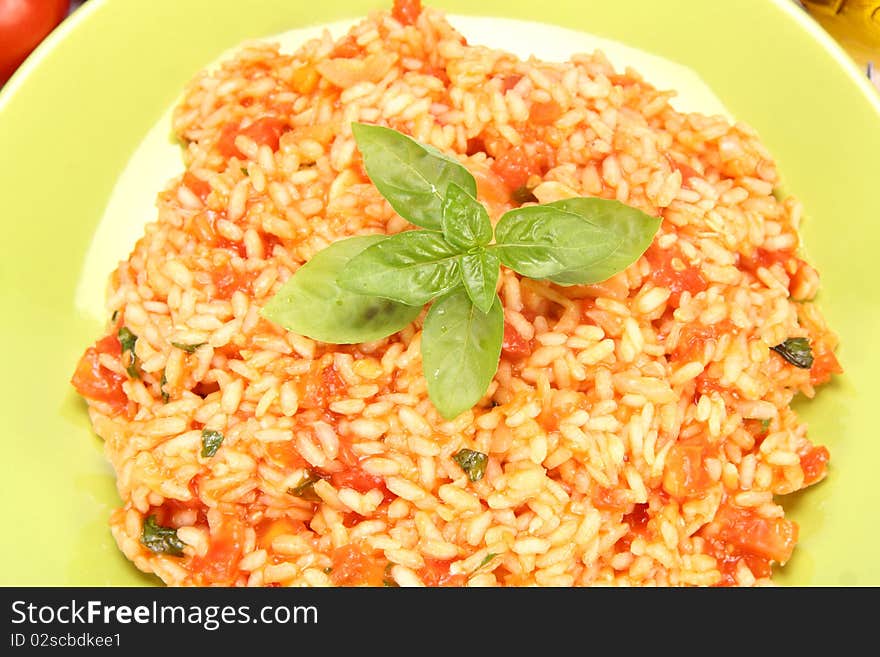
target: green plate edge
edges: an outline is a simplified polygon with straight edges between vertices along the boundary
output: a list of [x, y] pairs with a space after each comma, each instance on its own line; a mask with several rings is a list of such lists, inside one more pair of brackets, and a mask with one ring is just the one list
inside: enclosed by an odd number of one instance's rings
[[[7, 351], [0, 385], [6, 532], [0, 551], [6, 568], [0, 578], [1, 585], [133, 585], [156, 583], [122, 558], [107, 530], [107, 516], [118, 502], [113, 475], [90, 428], [84, 406], [67, 383], [79, 355], [101, 329], [77, 313], [72, 302], [86, 249], [117, 177], [134, 148], [195, 72], [235, 43], [300, 26], [359, 16], [391, 4], [376, 0], [343, 0], [331, 3], [293, 3], [288, 0], [254, 0], [248, 3], [212, 0], [153, 0], [148, 4], [120, 0], [91, 0], [43, 42], [0, 93], [0, 209], [8, 234], [0, 243], [0, 338]], [[838, 354], [847, 372], [810, 402], [797, 405], [810, 424], [810, 436], [833, 451], [829, 479], [786, 504], [801, 527], [801, 542], [790, 564], [776, 572], [778, 582], [793, 585], [880, 585], [880, 560], [875, 559], [878, 530], [872, 516], [880, 501], [873, 462], [880, 458], [872, 406], [879, 387], [873, 375], [880, 370], [880, 351], [871, 345], [880, 325], [880, 296], [871, 271], [880, 239], [880, 193], [880, 98], [836, 43], [788, 0], [738, 0], [735, 4], [685, 0], [560, 1], [522, 5], [501, 0], [440, 0], [433, 4], [453, 13], [502, 16], [553, 23], [618, 40], [690, 66], [702, 76], [736, 116], [756, 128], [779, 163], [786, 188], [803, 200], [806, 209], [803, 233], [806, 251], [823, 276], [822, 309], [843, 340]]]

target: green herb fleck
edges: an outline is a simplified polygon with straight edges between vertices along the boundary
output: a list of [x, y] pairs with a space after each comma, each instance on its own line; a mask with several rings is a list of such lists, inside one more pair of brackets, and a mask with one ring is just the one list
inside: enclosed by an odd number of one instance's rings
[[789, 338], [782, 343], [771, 348], [783, 357], [787, 361], [798, 368], [807, 369], [811, 368], [814, 360], [810, 344], [807, 338], [799, 337], [795, 338]]
[[204, 429], [201, 434], [202, 447], [201, 452], [201, 456], [205, 458], [213, 457], [216, 453], [224, 440], [223, 434], [217, 431]]
[[392, 564], [389, 560], [385, 567], [382, 583], [383, 582], [383, 587], [398, 588], [399, 586], [393, 578], [391, 574]]
[[488, 456], [480, 452], [468, 449], [462, 449], [451, 457], [468, 476], [469, 480], [473, 482], [479, 481], [484, 476], [488, 460]]
[[114, 310], [111, 316], [111, 322], [115, 323], [118, 317], [119, 313], [119, 311], [118, 310]]
[[320, 496], [314, 491], [314, 484], [321, 480], [321, 477], [312, 471], [307, 471], [306, 476], [295, 486], [287, 489], [287, 493], [293, 496], [312, 502], [317, 502], [321, 501]]
[[761, 420], [761, 431], [762, 433], [766, 433], [768, 432], [771, 421], [770, 419], [765, 419]]
[[499, 553], [488, 553], [477, 567], [475, 571], [479, 570], [490, 563]]
[[198, 349], [208, 343], [204, 342], [193, 344], [188, 344], [176, 342], [171, 341], [171, 345], [174, 347], [182, 350], [188, 354], [192, 354]]
[[[487, 210], [477, 199], [476, 179], [457, 159], [383, 126], [353, 123], [352, 130], [370, 180], [400, 216], [425, 230], [408, 230], [392, 236], [372, 235], [339, 240], [315, 255], [292, 275], [260, 313], [290, 331], [324, 342], [347, 345], [375, 341], [402, 330], [419, 316], [424, 305], [433, 301], [425, 318], [421, 340], [423, 370], [430, 399], [442, 417], [451, 419], [473, 407], [485, 394], [497, 370], [503, 338], [503, 310], [495, 290], [502, 264], [524, 277], [548, 280], [560, 285], [584, 285], [602, 282], [633, 264], [649, 246], [662, 221], [618, 201], [595, 198], [576, 198], [514, 209], [504, 214], [493, 229]], [[514, 200], [520, 204], [537, 200], [529, 189], [516, 190]]]
[[167, 378], [164, 369], [160, 381], [160, 392], [163, 403], [167, 403], [170, 399], [169, 392], [165, 391], [164, 387], [167, 383]]
[[536, 203], [538, 200], [534, 195], [532, 189], [526, 186], [522, 186], [513, 191], [510, 199], [517, 205], [522, 205], [528, 202]]
[[146, 519], [143, 525], [142, 533], [140, 540], [148, 549], [155, 553], [167, 554], [178, 557], [183, 556], [183, 551], [185, 544], [178, 538], [176, 530], [172, 528], [162, 526], [157, 524], [155, 515], [150, 515]]
[[135, 346], [137, 338], [128, 328], [123, 326], [118, 331], [117, 335], [122, 349], [123, 357], [128, 353], [128, 363], [125, 367], [128, 374], [131, 378], [140, 379], [140, 374], [138, 368], [138, 362], [135, 350]]

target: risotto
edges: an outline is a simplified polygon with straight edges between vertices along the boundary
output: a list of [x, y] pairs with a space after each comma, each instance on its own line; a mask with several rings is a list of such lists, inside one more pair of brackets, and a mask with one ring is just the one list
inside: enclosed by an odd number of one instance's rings
[[[335, 43], [328, 34], [287, 55], [271, 44], [248, 43], [215, 71], [200, 73], [187, 87], [172, 124], [184, 147], [186, 173], [158, 194], [158, 217], [109, 279], [107, 334], [86, 350], [72, 378], [115, 471], [122, 504], [110, 517], [111, 533], [128, 560], [171, 585], [293, 586], [757, 585], [771, 583], [772, 567], [791, 558], [799, 528], [785, 516], [778, 499], [824, 479], [829, 451], [811, 443], [790, 402], [842, 371], [834, 355], [836, 340], [813, 301], [820, 282], [816, 271], [797, 255], [802, 205], [778, 192], [779, 178], [772, 157], [749, 126], [672, 109], [672, 92], [655, 89], [634, 71], [616, 72], [600, 52], [552, 64], [470, 44], [438, 12], [412, 0], [397, 0], [392, 10], [375, 12]], [[327, 246], [351, 236], [395, 234], [412, 229], [373, 185], [351, 130], [355, 122], [390, 127], [440, 151], [468, 169], [493, 224], [510, 209], [586, 196], [619, 201], [663, 221], [647, 252], [623, 270], [598, 284], [566, 286], [522, 276], [503, 266], [496, 288], [503, 311], [503, 343], [496, 373], [478, 404], [448, 420], [433, 405], [422, 366], [423, 311], [396, 334], [366, 343], [330, 345], [284, 329], [260, 313], [287, 280]]]

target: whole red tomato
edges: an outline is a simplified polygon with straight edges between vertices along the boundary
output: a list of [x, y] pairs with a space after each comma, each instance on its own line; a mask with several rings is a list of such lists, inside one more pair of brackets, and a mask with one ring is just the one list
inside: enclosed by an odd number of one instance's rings
[[27, 56], [66, 16], [70, 4], [70, 0], [0, 0], [0, 86], [6, 81]]

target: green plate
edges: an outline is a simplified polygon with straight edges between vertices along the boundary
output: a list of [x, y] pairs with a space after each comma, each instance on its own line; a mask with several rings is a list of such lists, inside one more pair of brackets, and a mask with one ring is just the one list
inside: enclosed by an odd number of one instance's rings
[[[137, 572], [118, 552], [107, 528], [108, 513], [118, 502], [112, 473], [90, 428], [84, 405], [67, 383], [81, 353], [101, 329], [76, 311], [73, 294], [90, 240], [115, 181], [135, 147], [195, 72], [242, 39], [272, 34], [300, 26], [358, 16], [390, 4], [390, 0], [341, 0], [303, 3], [286, 0], [152, 0], [148, 3], [92, 0], [43, 43], [0, 94], [0, 216], [7, 228], [0, 244], [0, 342], [5, 350], [0, 396], [4, 537], [0, 551], [5, 566], [0, 585], [119, 585], [155, 582]], [[833, 461], [828, 479], [789, 504], [803, 537], [793, 559], [777, 576], [783, 584], [880, 585], [875, 511], [880, 505], [880, 443], [875, 437], [880, 351], [872, 344], [880, 329], [880, 290], [873, 280], [880, 234], [880, 99], [838, 46], [788, 0], [738, 0], [732, 3], [697, 0], [556, 0], [551, 3], [512, 3], [507, 0], [436, 0], [446, 11], [544, 21], [608, 37], [687, 65], [699, 73], [735, 116], [754, 126], [778, 159], [785, 185], [805, 203], [804, 241], [810, 258], [823, 275], [822, 309], [843, 340], [839, 356], [848, 373], [823, 390], [815, 401], [800, 404], [815, 441], [829, 446]]]

